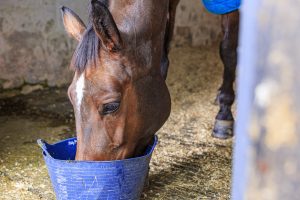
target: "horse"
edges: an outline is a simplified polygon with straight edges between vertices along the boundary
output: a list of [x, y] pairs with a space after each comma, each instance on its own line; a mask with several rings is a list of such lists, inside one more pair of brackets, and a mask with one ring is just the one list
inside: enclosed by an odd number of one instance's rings
[[[91, 0], [89, 7], [89, 18], [87, 26], [75, 12], [65, 6], [61, 8], [63, 23], [67, 33], [79, 42], [72, 58], [70, 66], [74, 71], [74, 77], [68, 89], [68, 95], [74, 109], [77, 137], [77, 143], [76, 160], [118, 160], [138, 156], [142, 154], [147, 146], [152, 142], [154, 134], [160, 129], [169, 117], [171, 110], [171, 104], [170, 95], [165, 81], [167, 77], [169, 62], [168, 55], [173, 34], [176, 10], [179, 0], [168, 0], [164, 1], [156, 0], [147, 1], [141, 0]], [[236, 44], [237, 30], [236, 21], [239, 14], [232, 13], [222, 16], [224, 38], [221, 45], [221, 57], [225, 67], [224, 78], [218, 97], [220, 105], [220, 110], [217, 116], [213, 136], [224, 139], [232, 135], [233, 116], [230, 109], [234, 98], [232, 87], [236, 62]]]

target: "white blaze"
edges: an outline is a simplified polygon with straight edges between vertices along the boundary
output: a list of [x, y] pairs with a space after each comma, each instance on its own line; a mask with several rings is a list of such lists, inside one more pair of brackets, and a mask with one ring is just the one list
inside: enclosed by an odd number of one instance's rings
[[81, 103], [83, 98], [84, 88], [84, 83], [85, 79], [84, 74], [83, 72], [77, 81], [76, 84], [76, 98], [77, 108], [80, 112]]

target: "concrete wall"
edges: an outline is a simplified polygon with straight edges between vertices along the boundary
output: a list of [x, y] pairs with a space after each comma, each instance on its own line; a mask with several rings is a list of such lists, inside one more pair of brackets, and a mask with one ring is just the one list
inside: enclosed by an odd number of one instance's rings
[[[72, 76], [72, 72], [68, 68], [71, 56], [74, 50], [76, 43], [66, 35], [62, 25], [59, 8], [62, 4], [74, 9], [86, 22], [87, 16], [87, 5], [89, 1], [71, 0], [26, 0], [22, 1], [16, 0], [0, 0], [0, 89], [7, 89], [19, 87], [25, 84], [43, 84], [51, 86], [59, 86], [69, 83]], [[220, 32], [220, 28], [219, 17], [211, 15], [204, 10], [200, 1], [182, 0], [179, 5], [176, 22], [174, 42], [175, 46], [182, 45], [192, 45], [196, 46], [209, 44], [217, 40]]]
[[190, 45], [195, 46], [210, 45], [215, 42], [219, 41], [221, 31], [221, 27], [220, 16], [212, 14], [205, 10], [202, 4], [202, 0], [181, 0], [177, 8], [175, 28], [174, 32], [175, 34], [173, 43], [176, 45]]

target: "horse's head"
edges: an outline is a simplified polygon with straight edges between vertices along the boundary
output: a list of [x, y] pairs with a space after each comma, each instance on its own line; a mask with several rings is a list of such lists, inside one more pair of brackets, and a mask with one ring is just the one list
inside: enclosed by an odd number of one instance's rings
[[[160, 73], [159, 65], [161, 57], [161, 50], [154, 51], [150, 49], [146, 50], [132, 43], [127, 36], [130, 32], [125, 33], [119, 30], [110, 12], [105, 5], [97, 1], [93, 0], [91, 4], [89, 25], [85, 26], [81, 19], [72, 11], [66, 7], [62, 7], [62, 12], [65, 29], [72, 36], [77, 39], [79, 43], [71, 61], [71, 67], [75, 69], [75, 74], [72, 82], [68, 90], [68, 94], [74, 109], [78, 142], [76, 156], [76, 160], [106, 160], [123, 159], [141, 154], [145, 148], [151, 141], [154, 134], [164, 123], [168, 118], [170, 111], [170, 99], [168, 91], [164, 81]], [[150, 48], [146, 45], [150, 42], [146, 40], [144, 48]], [[126, 29], [126, 24], [122, 24], [123, 28]], [[160, 45], [154, 48], [162, 48]], [[164, 41], [161, 39], [160, 44]]]

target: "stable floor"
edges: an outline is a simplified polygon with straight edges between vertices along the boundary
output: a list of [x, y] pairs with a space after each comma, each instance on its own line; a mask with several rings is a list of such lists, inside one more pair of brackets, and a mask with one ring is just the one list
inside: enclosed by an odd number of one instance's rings
[[[218, 54], [217, 46], [212, 47], [198, 48], [181, 47], [172, 49], [170, 57], [171, 63], [167, 82], [172, 98], [172, 110], [170, 118], [158, 133], [159, 143], [153, 155], [150, 168], [150, 186], [144, 190], [142, 200], [163, 199], [230, 199], [232, 140], [222, 141], [211, 137], [214, 119], [219, 107], [213, 104], [217, 89], [221, 82], [222, 72], [222, 66]], [[66, 94], [66, 88], [56, 89], [52, 88], [36, 91], [27, 95], [17, 95], [19, 91], [10, 91], [0, 94], [0, 199], [55, 199], [41, 152], [36, 143], [36, 139], [42, 138], [51, 143], [66, 138], [74, 136], [74, 120], [72, 108]]]

